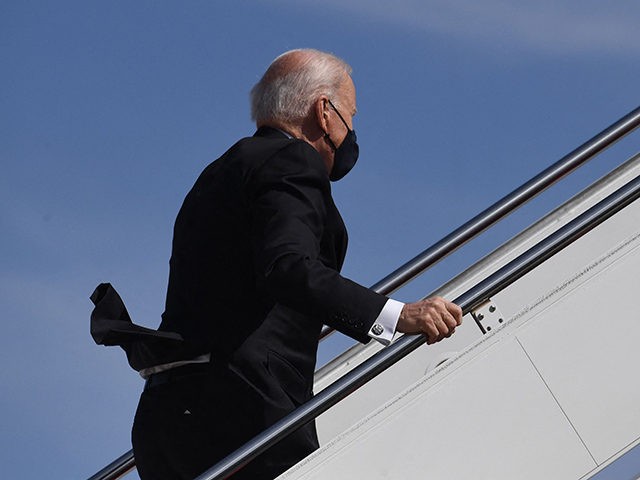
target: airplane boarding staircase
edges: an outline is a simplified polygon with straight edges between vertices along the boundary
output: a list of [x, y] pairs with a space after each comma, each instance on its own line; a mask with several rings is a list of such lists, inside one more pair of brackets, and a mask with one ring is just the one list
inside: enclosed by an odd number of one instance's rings
[[[449, 340], [426, 347], [421, 337], [403, 336], [386, 349], [373, 342], [352, 347], [316, 372], [314, 398], [200, 476], [198, 480], [223, 479], [293, 430], [316, 417], [321, 448], [278, 478], [285, 480], [338, 479], [468, 479], [589, 479], [640, 444], [640, 315], [634, 298], [640, 291], [640, 206], [640, 153], [636, 155], [430, 295], [437, 294], [455, 300], [465, 312], [465, 322]], [[639, 107], [371, 288], [389, 294], [579, 166], [640, 126]], [[133, 454], [129, 451], [89, 480], [116, 479], [135, 467]]]

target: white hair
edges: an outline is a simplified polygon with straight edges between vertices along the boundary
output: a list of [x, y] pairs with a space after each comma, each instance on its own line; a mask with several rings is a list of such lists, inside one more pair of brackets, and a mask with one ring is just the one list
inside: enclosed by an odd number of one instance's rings
[[252, 119], [259, 123], [267, 121], [275, 121], [288, 124], [300, 121], [307, 117], [313, 104], [320, 96], [325, 95], [337, 104], [336, 94], [345, 79], [345, 75], [350, 75], [352, 71], [351, 67], [341, 59], [331, 54], [312, 49], [297, 49], [285, 53], [277, 57], [271, 64], [261, 79], [252, 89], [250, 94]]

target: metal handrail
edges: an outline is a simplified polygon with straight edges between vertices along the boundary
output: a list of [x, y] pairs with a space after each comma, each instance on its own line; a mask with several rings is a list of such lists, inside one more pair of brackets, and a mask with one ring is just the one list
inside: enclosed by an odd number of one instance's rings
[[122, 455], [104, 468], [93, 475], [87, 480], [116, 480], [131, 470], [135, 467], [135, 460], [133, 450], [130, 450]]
[[[370, 287], [375, 292], [387, 295], [400, 288], [412, 279], [450, 254], [500, 220], [548, 188], [556, 182], [640, 126], [640, 107], [638, 107], [534, 177], [524, 184], [489, 207], [397, 269]], [[129, 450], [113, 462], [92, 476], [87, 480], [115, 480], [136, 466], [133, 451]], [[326, 326], [321, 330], [320, 341], [335, 330]]]
[[[315, 418], [423, 344], [425, 340], [422, 335], [405, 335], [390, 346], [382, 350], [359, 365], [304, 404], [196, 478], [196, 480], [218, 480], [237, 471], [258, 455], [285, 437]], [[465, 314], [526, 274], [601, 223], [640, 197], [640, 175], [633, 180], [537, 244], [455, 299], [454, 302], [460, 306]]]
[[[375, 292], [387, 295], [400, 288], [408, 282], [455, 251], [469, 241], [548, 188], [562, 178], [640, 126], [640, 106], [632, 111], [610, 126], [504, 197], [388, 275], [370, 287]], [[324, 326], [320, 335], [321, 340], [335, 331], [332, 327]]]

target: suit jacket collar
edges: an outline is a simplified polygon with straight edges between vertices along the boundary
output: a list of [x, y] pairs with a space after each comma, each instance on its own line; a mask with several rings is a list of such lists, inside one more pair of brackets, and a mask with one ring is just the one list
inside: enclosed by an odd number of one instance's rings
[[288, 138], [292, 139], [296, 137], [294, 137], [287, 133], [277, 128], [272, 127], [268, 126], [260, 126], [254, 134], [254, 137], [280, 138]]

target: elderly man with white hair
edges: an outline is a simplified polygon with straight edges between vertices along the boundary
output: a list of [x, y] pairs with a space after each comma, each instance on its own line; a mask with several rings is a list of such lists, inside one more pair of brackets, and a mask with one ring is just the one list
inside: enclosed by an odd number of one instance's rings
[[[363, 343], [374, 339], [388, 345], [395, 332], [424, 334], [429, 344], [450, 336], [461, 322], [461, 308], [439, 297], [406, 304], [389, 299], [339, 275], [347, 248], [346, 229], [332, 198], [330, 182], [341, 179], [355, 164], [359, 153], [352, 121], [356, 112], [356, 94], [350, 68], [341, 58], [311, 49], [289, 51], [275, 59], [251, 92], [252, 114], [258, 127], [254, 136], [242, 139], [203, 171], [184, 201], [175, 223], [166, 306], [157, 335], [178, 340], [176, 349], [164, 348], [138, 363], [141, 374], [147, 379], [134, 422], [132, 437], [137, 466], [142, 479], [189, 479], [198, 475], [248, 440], [311, 398], [319, 334], [324, 323]], [[319, 447], [313, 421], [264, 453], [232, 477], [270, 480]], [[138, 352], [153, 351], [153, 336], [146, 333]]]

